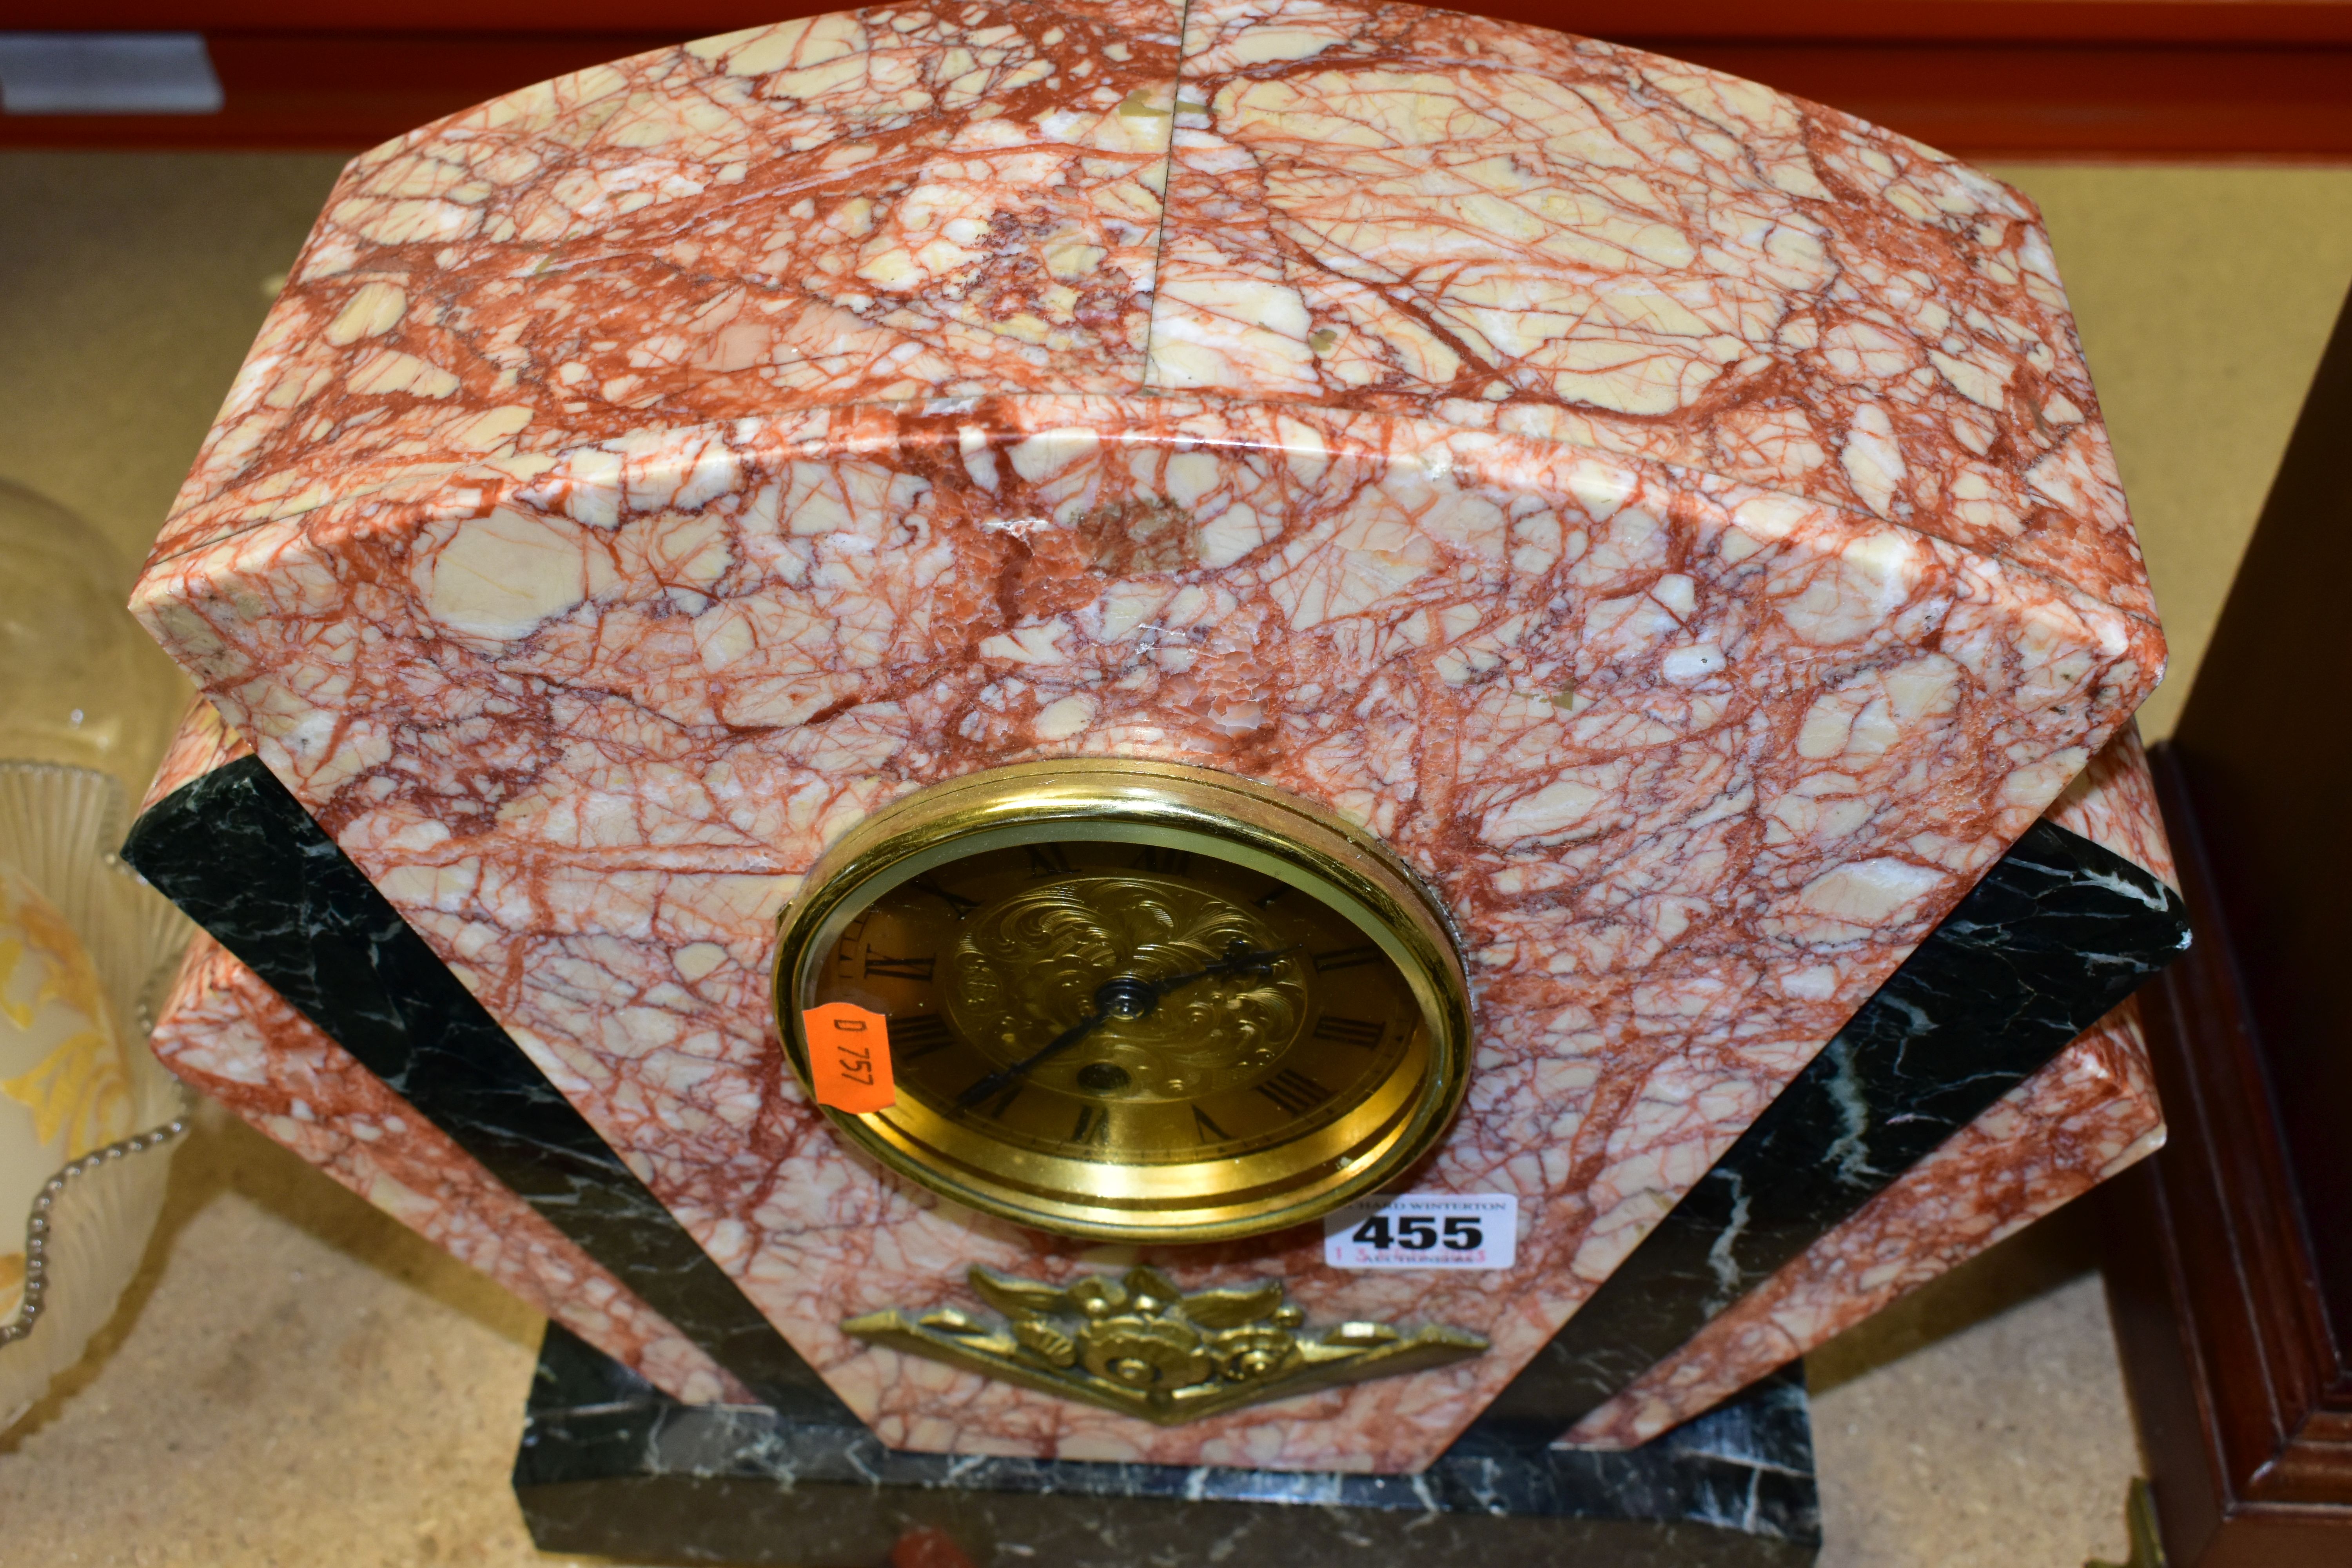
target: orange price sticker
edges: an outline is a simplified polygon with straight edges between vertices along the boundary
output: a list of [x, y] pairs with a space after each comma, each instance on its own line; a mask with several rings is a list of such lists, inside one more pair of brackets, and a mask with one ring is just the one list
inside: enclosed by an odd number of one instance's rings
[[833, 1003], [803, 1011], [803, 1023], [809, 1047], [811, 1076], [817, 1103], [857, 1115], [891, 1108], [896, 1099], [886, 1016], [846, 1003]]

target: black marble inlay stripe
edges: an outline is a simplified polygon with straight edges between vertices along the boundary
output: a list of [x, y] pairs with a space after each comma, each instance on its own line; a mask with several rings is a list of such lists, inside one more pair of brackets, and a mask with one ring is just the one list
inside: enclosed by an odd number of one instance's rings
[[2078, 835], [2038, 820], [1481, 1415], [1464, 1441], [1547, 1442], [1682, 1344], [1702, 1326], [1812, 1244], [2061, 1050], [2188, 946], [2190, 933], [2182, 900], [2152, 874]]
[[219, 942], [564, 1234], [770, 1403], [810, 1419], [856, 1423], [845, 1408], [774, 1330], [261, 763], [249, 755], [194, 780], [155, 805], [134, 824], [121, 856]]
[[862, 1427], [797, 1419], [760, 1408], [681, 1406], [554, 1324], [548, 1326], [513, 1477], [518, 1498], [540, 1548], [639, 1560], [793, 1563], [801, 1568], [871, 1568], [911, 1526], [942, 1529], [976, 1562], [1075, 1568], [1277, 1568], [1402, 1555], [1427, 1568], [1532, 1568], [1563, 1563], [1789, 1568], [1813, 1562], [1820, 1540], [1809, 1421], [1801, 1380], [1784, 1373], [1643, 1449], [1606, 1454], [1526, 1448], [1490, 1440], [1459, 1445], [1420, 1476], [1374, 1476], [912, 1454], [888, 1450]]

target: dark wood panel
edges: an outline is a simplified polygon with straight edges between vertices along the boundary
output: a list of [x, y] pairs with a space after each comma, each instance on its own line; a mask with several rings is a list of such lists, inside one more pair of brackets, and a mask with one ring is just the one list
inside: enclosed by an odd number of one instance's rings
[[2338, 642], [2352, 580], [2352, 490], [2344, 475], [2352, 442], [2352, 304], [2347, 304], [2327, 348], [2171, 742], [2212, 856], [2217, 894], [2240, 956], [2263, 1056], [2277, 1083], [2289, 1156], [2314, 1234], [2336, 1241], [2318, 1258], [2338, 1341], [2352, 1344], [2352, 1162], [2344, 1157], [2352, 1098], [2352, 1016], [2328, 976], [2341, 973], [2352, 951], [2352, 712]]
[[2171, 1134], [2168, 1147], [2111, 1191], [2109, 1293], [2174, 1568], [2318, 1568], [2352, 1563], [2352, 1197], [2341, 1149], [2352, 1109], [2352, 1025], [2339, 1002], [2346, 943], [2352, 941], [2352, 823], [2345, 813], [2352, 742], [2334, 643], [2344, 618], [2337, 602], [2352, 568], [2352, 494], [2340, 474], [2352, 426], [2352, 302], [2347, 302], [2174, 738], [2152, 755], [2197, 939], [2193, 951], [2141, 994], [2151, 1052]]
[[2166, 1149], [2106, 1189], [2107, 1280], [2118, 1339], [2172, 1568], [2339, 1568], [2352, 1558], [2352, 1455], [2328, 1396], [2337, 1366], [2242, 991], [2219, 926], [2211, 880], [2173, 757], [2161, 746], [2153, 754], [2199, 945], [2139, 994], [2170, 1136]]

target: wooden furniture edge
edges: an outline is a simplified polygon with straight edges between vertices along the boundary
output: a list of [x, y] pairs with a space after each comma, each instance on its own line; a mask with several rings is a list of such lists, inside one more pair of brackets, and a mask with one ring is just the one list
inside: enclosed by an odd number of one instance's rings
[[2166, 1149], [2106, 1187], [2107, 1286], [2118, 1339], [2172, 1568], [2323, 1568], [2352, 1559], [2352, 1450], [2343, 1413], [2328, 1407], [2336, 1368], [2296, 1194], [2287, 1171], [2265, 1076], [2178, 758], [2160, 744], [2150, 754], [2197, 935], [2193, 950], [2139, 993], [2143, 1017], [2169, 1134]]
[[2352, 1041], [2336, 980], [2352, 922], [2343, 887], [2352, 872], [2352, 831], [2344, 784], [2352, 756], [2334, 676], [2343, 585], [2352, 574], [2352, 494], [2341, 482], [2341, 446], [2352, 421], [2352, 300], [2335, 329], [2176, 731], [2150, 757], [2195, 932], [2195, 947], [2140, 994], [2152, 1064], [2171, 1133], [2168, 1147], [2112, 1187], [2108, 1280], [2119, 1339], [2173, 1568], [2300, 1568], [2352, 1562], [2352, 1176], [2340, 1157], [2344, 1124], [2352, 1106]]
[[[1952, 3], [1873, 4], [1859, 0], [1764, 9], [1714, 0], [1645, 5], [1467, 0], [1454, 8], [1599, 37], [1727, 71], [1853, 113], [1961, 157], [2352, 162], [2352, 0], [1961, 0]], [[300, 148], [355, 152], [500, 93], [602, 62], [743, 25], [840, 9], [844, 0], [776, 0], [765, 6], [709, 0], [662, 12], [612, 0], [561, 10], [529, 0], [419, 0], [415, 5], [340, 7], [329, 17], [283, 0], [113, 0], [77, 10], [76, 28], [203, 32], [226, 100], [218, 114], [0, 116], [0, 148]]]

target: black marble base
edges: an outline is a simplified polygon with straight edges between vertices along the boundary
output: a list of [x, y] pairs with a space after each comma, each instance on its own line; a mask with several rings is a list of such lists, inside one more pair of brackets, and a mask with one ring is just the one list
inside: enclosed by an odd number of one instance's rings
[[1821, 1540], [1806, 1400], [1801, 1378], [1785, 1373], [1637, 1451], [1595, 1454], [1465, 1440], [1420, 1477], [1383, 1477], [949, 1457], [891, 1452], [860, 1426], [793, 1419], [764, 1407], [682, 1406], [553, 1324], [550, 1327], [532, 1390], [513, 1485], [539, 1547], [644, 1561], [793, 1564], [795, 1568], [880, 1568], [903, 1533], [924, 1526], [946, 1531], [978, 1568], [1311, 1568], [1329, 1563], [1411, 1561], [1415, 1567], [1792, 1568], [1813, 1562]]

